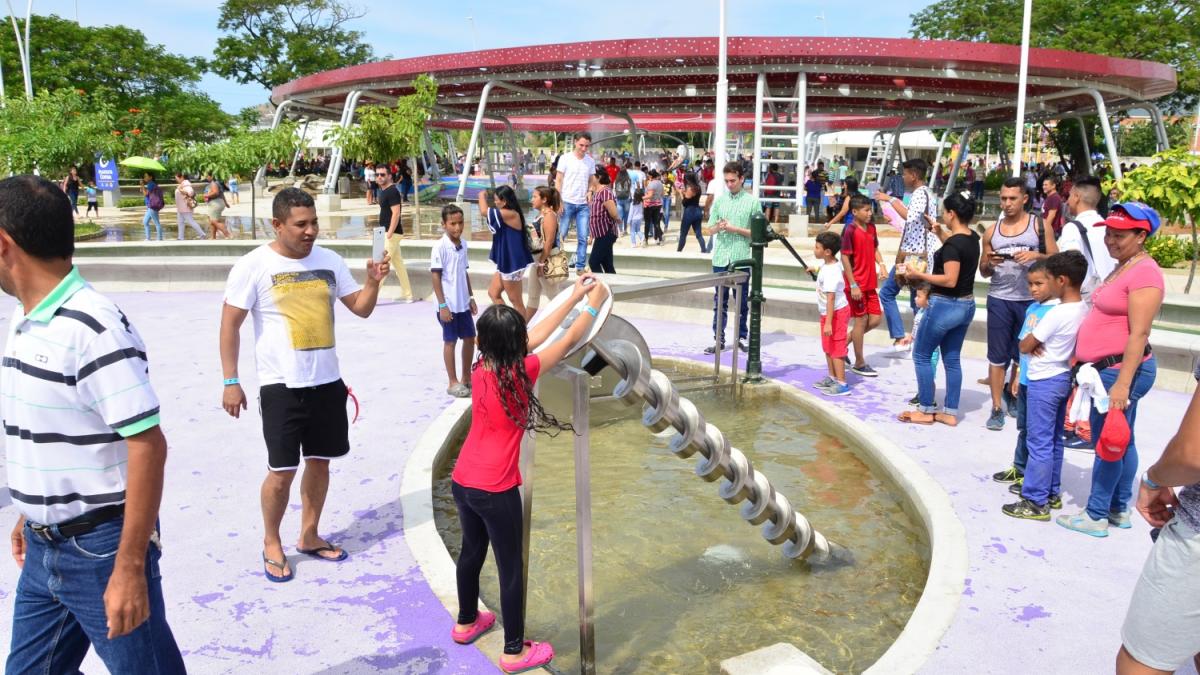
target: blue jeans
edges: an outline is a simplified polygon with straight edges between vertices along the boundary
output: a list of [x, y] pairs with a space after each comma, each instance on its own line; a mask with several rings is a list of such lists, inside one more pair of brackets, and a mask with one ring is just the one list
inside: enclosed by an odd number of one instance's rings
[[160, 552], [156, 543], [147, 548], [145, 567], [150, 613], [149, 619], [127, 635], [109, 641], [103, 595], [113, 568], [124, 519], [118, 518], [102, 524], [87, 534], [65, 539], [52, 528], [49, 541], [25, 525], [26, 558], [16, 590], [10, 653], [7, 660], [6, 673], [12, 675], [37, 672], [52, 673], [76, 673], [90, 646], [94, 648], [111, 673], [185, 673], [185, 667], [178, 647], [166, 621], [159, 566]]
[[625, 234], [627, 232], [628, 224], [628, 217], [631, 201], [630, 199], [616, 199], [619, 214], [620, 224], [620, 230], [621, 234]]
[[935, 370], [931, 359], [934, 349], [940, 349], [946, 375], [946, 391], [942, 411], [957, 418], [962, 380], [960, 356], [963, 342], [976, 310], [973, 297], [951, 298], [947, 296], [932, 295], [915, 342], [912, 355], [918, 383], [919, 410], [928, 413], [938, 412], [934, 404], [935, 386], [934, 382]]
[[[1130, 429], [1130, 440], [1127, 451], [1120, 460], [1113, 462], [1104, 461], [1097, 455], [1093, 466], [1091, 491], [1087, 505], [1087, 512], [1092, 519], [1099, 520], [1107, 518], [1109, 512], [1122, 512], [1128, 510], [1132, 498], [1138, 463], [1134, 429], [1138, 402], [1152, 387], [1155, 381], [1157, 370], [1155, 357], [1151, 358], [1140, 365], [1130, 385], [1130, 405], [1124, 412]], [[1093, 408], [1090, 419], [1093, 439], [1100, 439], [1106, 417]], [[1100, 371], [1100, 377], [1107, 390], [1115, 384], [1120, 366]]]
[[687, 206], [684, 210], [682, 223], [680, 229], [677, 247], [677, 252], [682, 251], [686, 243], [689, 232], [694, 232], [702, 253], [708, 253], [708, 246], [702, 234], [702, 209], [698, 206]]
[[[901, 289], [895, 278], [895, 270], [893, 266], [879, 292], [880, 302], [890, 337], [894, 340], [905, 338], [905, 327], [898, 306], [897, 297]], [[915, 294], [910, 292], [910, 306], [914, 314], [916, 313]]]
[[1045, 506], [1050, 496], [1061, 492], [1061, 475], [1064, 451], [1062, 430], [1072, 383], [1070, 371], [1042, 380], [1030, 380], [1027, 389], [1026, 435], [1027, 463], [1022, 490], [1022, 497], [1040, 506]]
[[664, 231], [666, 230], [669, 224], [669, 219], [671, 210], [672, 198], [668, 196], [664, 196], [662, 199], [662, 226]]
[[[717, 332], [719, 314], [723, 329], [728, 326], [728, 310], [730, 302], [730, 288], [722, 286], [714, 290], [714, 308], [713, 331], [715, 343], [724, 345], [724, 330], [719, 336]], [[743, 282], [740, 286], [740, 306], [739, 339], [748, 339], [748, 301], [749, 289], [748, 282]], [[725, 267], [713, 266], [714, 273], [727, 271]]]
[[587, 260], [587, 246], [590, 212], [589, 204], [579, 204], [565, 203], [563, 221], [568, 232], [573, 219], [576, 227], [577, 241], [575, 268], [581, 272], [585, 267]]
[[1017, 441], [1014, 450], [1013, 466], [1023, 475], [1028, 462], [1027, 430], [1028, 386], [1024, 384], [1019, 384], [1016, 404], [1017, 410], [1016, 421], [1018, 432]]
[[153, 221], [155, 225], [158, 240], [163, 240], [162, 227], [158, 212], [152, 209], [147, 208], [143, 218], [143, 224], [145, 232], [145, 240], [151, 240], [149, 223]]

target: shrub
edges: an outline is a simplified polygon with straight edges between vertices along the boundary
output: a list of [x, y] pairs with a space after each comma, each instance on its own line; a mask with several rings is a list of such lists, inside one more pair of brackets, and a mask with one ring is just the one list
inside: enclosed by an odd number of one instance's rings
[[1145, 246], [1146, 250], [1161, 268], [1167, 269], [1172, 268], [1191, 257], [1191, 242], [1172, 235], [1158, 235], [1148, 239]]

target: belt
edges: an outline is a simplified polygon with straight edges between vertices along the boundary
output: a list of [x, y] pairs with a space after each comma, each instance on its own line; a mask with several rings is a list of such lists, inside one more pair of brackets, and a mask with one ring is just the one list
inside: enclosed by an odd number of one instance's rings
[[[1124, 354], [1116, 354], [1104, 358], [1091, 364], [1098, 371], [1113, 367], [1122, 363], [1124, 358]], [[1151, 345], [1147, 344], [1144, 349], [1143, 354], [1143, 359], [1149, 357], [1152, 353]]]
[[31, 522], [29, 524], [32, 531], [48, 541], [52, 541], [55, 530], [63, 538], [69, 538], [89, 533], [100, 525], [123, 516], [125, 508], [125, 503], [103, 507], [76, 517], [56, 525], [44, 525]]

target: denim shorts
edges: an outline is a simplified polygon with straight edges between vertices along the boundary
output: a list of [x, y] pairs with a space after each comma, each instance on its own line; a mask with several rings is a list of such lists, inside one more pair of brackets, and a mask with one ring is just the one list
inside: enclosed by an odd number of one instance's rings
[[1032, 300], [1014, 301], [988, 296], [986, 301], [987, 319], [987, 359], [990, 365], [998, 367], [1007, 367], [1010, 363], [1019, 361], [1020, 357], [1018, 336], [1025, 320], [1025, 313]]

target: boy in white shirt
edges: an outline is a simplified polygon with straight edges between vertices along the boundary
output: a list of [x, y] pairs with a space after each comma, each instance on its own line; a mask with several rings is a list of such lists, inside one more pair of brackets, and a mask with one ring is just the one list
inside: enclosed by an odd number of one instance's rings
[[1071, 365], [1077, 334], [1088, 308], [1082, 300], [1081, 287], [1088, 273], [1088, 261], [1079, 251], [1065, 251], [1053, 255], [1045, 261], [1050, 278], [1050, 296], [1059, 300], [1041, 319], [1019, 345], [1021, 353], [1029, 354], [1026, 417], [1026, 443], [1028, 457], [1019, 501], [1002, 507], [1004, 514], [1017, 518], [1049, 521], [1051, 502], [1061, 504], [1061, 472], [1063, 460], [1063, 440], [1061, 432], [1072, 381]]
[[[433, 289], [438, 301], [438, 317], [443, 332], [443, 357], [449, 381], [447, 393], [454, 397], [465, 398], [471, 396], [469, 371], [472, 360], [476, 333], [473, 317], [478, 312], [469, 279], [467, 242], [461, 239], [464, 226], [464, 215], [461, 208], [452, 204], [442, 208], [442, 223], [445, 233], [431, 251], [430, 269]], [[458, 378], [455, 360], [455, 347], [458, 340], [462, 341], [462, 378]]]
[[846, 295], [843, 269], [837, 257], [841, 247], [841, 238], [835, 233], [826, 231], [819, 234], [814, 245], [814, 255], [824, 262], [817, 275], [817, 303], [820, 315], [822, 347], [827, 360], [828, 376], [814, 385], [821, 392], [831, 396], [845, 396], [851, 392], [846, 380], [844, 359], [847, 355], [847, 338], [850, 315], [849, 302]]

